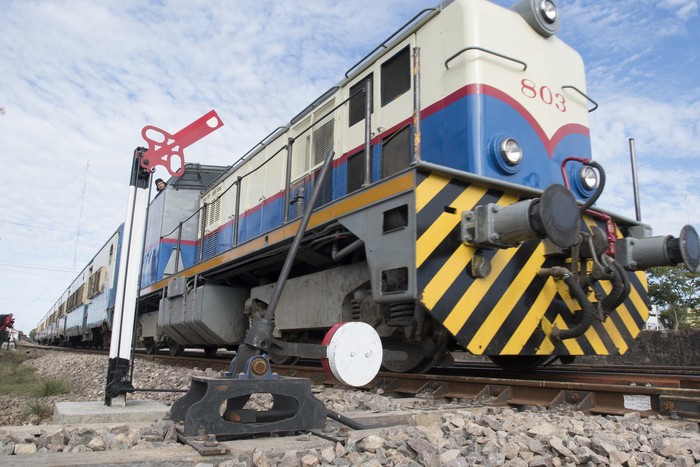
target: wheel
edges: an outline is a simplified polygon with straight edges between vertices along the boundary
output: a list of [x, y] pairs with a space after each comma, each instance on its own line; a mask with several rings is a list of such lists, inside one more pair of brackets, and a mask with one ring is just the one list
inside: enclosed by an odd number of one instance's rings
[[213, 357], [217, 355], [218, 347], [216, 346], [205, 346], [204, 348], [204, 352], [205, 356], [209, 357]]
[[544, 365], [551, 360], [557, 358], [549, 355], [489, 355], [488, 357], [497, 365], [504, 370], [509, 371], [534, 371], [540, 366]]
[[299, 361], [299, 357], [295, 356], [285, 356], [273, 354], [272, 353], [267, 355], [271, 363], [277, 365], [294, 365]]
[[109, 332], [102, 332], [101, 335], [102, 344], [101, 348], [106, 349], [110, 348], [111, 340], [111, 333]]
[[184, 351], [184, 347], [182, 345], [176, 344], [171, 344], [169, 347], [169, 355], [174, 356], [178, 356], [182, 355]]
[[148, 340], [150, 341], [144, 342], [144, 346], [147, 354], [152, 355], [157, 353], [158, 349], [154, 341], [152, 340]]
[[432, 336], [416, 342], [407, 342], [396, 339], [383, 339], [382, 343], [385, 350], [397, 352], [395, 357], [391, 357], [391, 353], [388, 358], [385, 352], [385, 356], [382, 362], [382, 368], [389, 372], [408, 373], [425, 373], [438, 364], [446, 357], [448, 353], [447, 348], [448, 336], [445, 328], [438, 328]]

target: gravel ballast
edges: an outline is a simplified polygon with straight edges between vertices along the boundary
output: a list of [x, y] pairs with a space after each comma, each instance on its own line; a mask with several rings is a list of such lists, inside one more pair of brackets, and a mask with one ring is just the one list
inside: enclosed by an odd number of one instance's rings
[[[317, 465], [360, 466], [439, 466], [506, 465], [522, 467], [596, 465], [628, 466], [700, 466], [700, 436], [697, 423], [663, 420], [656, 417], [642, 418], [637, 412], [621, 416], [588, 416], [580, 412], [537, 410], [519, 412], [509, 407], [481, 407], [468, 403], [430, 403], [409, 399], [396, 399], [365, 391], [350, 391], [318, 387], [315, 394], [330, 409], [347, 414], [360, 411], [380, 413], [409, 412], [410, 424], [386, 428], [349, 432], [343, 443], [325, 442], [325, 446], [306, 450], [273, 451], [265, 449], [264, 438], [247, 452], [236, 452], [221, 458], [202, 458], [199, 466], [312, 466]], [[26, 408], [32, 397], [0, 395], [0, 434], [0, 456], [30, 456], [36, 453], [74, 453], [163, 448], [177, 444], [174, 424], [166, 419], [147, 426], [142, 424], [95, 427], [57, 427], [48, 425], [50, 421], [27, 415]], [[107, 357], [102, 356], [30, 350], [32, 358], [24, 364], [35, 366], [42, 377], [61, 377], [71, 382], [73, 390], [70, 394], [45, 398], [45, 402], [102, 400], [106, 377]], [[140, 359], [136, 361], [133, 382], [136, 387], [188, 388], [192, 375], [217, 375], [212, 369], [192, 370], [166, 366]], [[134, 399], [150, 399], [169, 405], [182, 394], [137, 393], [128, 397]], [[22, 430], [7, 425], [25, 425]]]

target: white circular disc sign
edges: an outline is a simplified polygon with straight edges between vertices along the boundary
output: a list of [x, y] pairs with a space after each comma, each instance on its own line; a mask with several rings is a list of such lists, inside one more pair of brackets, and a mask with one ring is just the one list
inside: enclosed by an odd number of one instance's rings
[[[373, 327], [363, 322], [350, 322], [348, 323], [340, 323], [333, 327], [324, 338], [324, 344], [327, 345], [327, 368], [338, 381], [349, 386], [358, 387], [368, 384], [378, 373], [383, 357], [383, 347], [379, 336]], [[326, 359], [324, 359], [325, 368]]]

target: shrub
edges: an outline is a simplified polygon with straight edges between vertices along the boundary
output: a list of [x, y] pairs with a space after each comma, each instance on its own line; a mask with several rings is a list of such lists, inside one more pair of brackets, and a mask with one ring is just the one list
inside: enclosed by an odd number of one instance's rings
[[49, 418], [53, 413], [53, 405], [40, 400], [36, 400], [29, 403], [27, 407], [27, 412], [40, 418], [41, 419]]
[[34, 393], [38, 397], [43, 397], [56, 395], [61, 394], [66, 394], [70, 392], [72, 388], [70, 383], [64, 379], [58, 378], [48, 378], [40, 381]]

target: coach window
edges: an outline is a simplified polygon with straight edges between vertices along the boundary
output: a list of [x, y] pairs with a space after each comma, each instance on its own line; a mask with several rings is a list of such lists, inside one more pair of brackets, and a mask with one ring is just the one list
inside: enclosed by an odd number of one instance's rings
[[[365, 92], [357, 92], [363, 89], [367, 80], [373, 81], [373, 74], [369, 74], [366, 78], [354, 85], [350, 89], [350, 95], [351, 96], [349, 103], [349, 126], [352, 126], [365, 118]], [[373, 99], [370, 99], [370, 112], [373, 112]]]
[[386, 105], [406, 92], [410, 89], [411, 79], [410, 57], [409, 46], [406, 47], [382, 64], [381, 69], [381, 103], [382, 107]]
[[351, 193], [361, 188], [364, 180], [364, 165], [365, 161], [364, 154], [364, 149], [348, 158], [347, 167], [347, 194]]
[[396, 173], [409, 166], [411, 159], [411, 136], [410, 125], [401, 129], [382, 141], [382, 159], [381, 164], [382, 178], [385, 178]]

